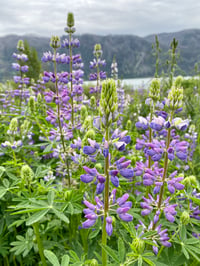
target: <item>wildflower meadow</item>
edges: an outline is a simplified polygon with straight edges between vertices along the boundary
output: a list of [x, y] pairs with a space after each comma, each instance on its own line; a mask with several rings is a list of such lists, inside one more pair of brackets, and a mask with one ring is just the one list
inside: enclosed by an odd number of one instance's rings
[[[75, 20], [73, 13], [68, 13], [64, 40], [54, 35], [49, 41], [49, 50], [45, 51], [37, 64], [33, 65], [24, 41], [19, 40], [13, 53], [11, 67], [15, 73], [12, 80], [0, 84], [0, 265], [7, 266], [51, 265], [56, 266], [95, 266], [99, 265], [128, 266], [200, 266], [200, 79], [198, 68], [194, 77], [186, 78], [176, 74], [178, 65], [177, 40], [173, 39], [171, 43], [166, 66], [162, 68], [160, 61], [161, 52], [158, 39], [156, 36], [153, 52], [155, 56], [155, 74], [148, 87], [133, 89], [129, 86], [124, 86], [118, 71], [117, 54], [113, 56], [110, 72], [105, 72], [106, 61], [101, 44], [97, 43], [89, 49], [94, 59], [90, 62], [90, 77], [84, 77], [84, 63], [78, 50], [81, 44], [76, 36]], [[31, 73], [38, 73], [38, 79]], [[91, 80], [86, 85], [85, 80]]]

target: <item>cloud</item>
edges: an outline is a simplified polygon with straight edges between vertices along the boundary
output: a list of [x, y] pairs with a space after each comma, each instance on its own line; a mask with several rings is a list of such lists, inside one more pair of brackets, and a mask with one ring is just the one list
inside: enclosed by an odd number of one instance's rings
[[63, 35], [68, 12], [73, 12], [75, 17], [76, 26], [78, 34], [89, 33], [104, 35], [111, 34], [132, 34], [142, 36], [155, 33], [166, 32], [172, 32], [190, 28], [199, 28], [200, 22], [200, 18], [199, 14], [200, 8], [200, 2], [192, 0], [189, 1], [185, 0], [150, 0], [101, 0], [76, 0], [72, 1], [66, 0], [61, 0], [57, 1], [53, 0], [1, 0], [0, 19], [0, 35], [13, 34], [26, 34], [31, 33], [51, 37], [51, 35]]

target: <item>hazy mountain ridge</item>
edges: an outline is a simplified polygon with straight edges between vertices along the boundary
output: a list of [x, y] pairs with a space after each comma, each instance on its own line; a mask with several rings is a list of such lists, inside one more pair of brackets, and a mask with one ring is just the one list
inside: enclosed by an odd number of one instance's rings
[[[154, 75], [155, 69], [155, 59], [152, 55], [152, 44], [155, 40], [155, 35], [151, 35], [144, 37], [140, 37], [133, 35], [113, 35], [101, 36], [89, 34], [84, 34], [76, 37], [80, 40], [80, 49], [74, 49], [74, 53], [81, 53], [84, 64], [85, 78], [87, 80], [90, 72], [89, 63], [93, 58], [93, 50], [95, 43], [101, 43], [103, 51], [103, 58], [106, 59], [107, 65], [105, 70], [110, 77], [110, 66], [115, 55], [118, 65], [120, 78], [129, 78], [150, 76]], [[157, 34], [163, 54], [165, 54], [162, 58], [166, 58], [167, 51], [169, 50], [171, 41], [175, 37], [179, 42], [180, 59], [178, 62], [179, 67], [184, 71], [186, 75], [190, 75], [194, 68], [194, 64], [200, 61], [200, 30], [196, 29], [192, 29], [173, 33], [165, 33]], [[27, 40], [30, 46], [35, 48], [37, 50], [39, 58], [41, 58], [44, 52], [51, 50], [49, 44], [50, 38], [30, 35], [19, 36], [15, 35], [8, 35], [0, 38], [0, 81], [12, 78], [15, 73], [11, 67], [12, 62], [15, 62], [12, 57], [13, 52], [16, 52], [17, 43], [19, 39]], [[60, 53], [68, 52], [64, 49], [60, 49]], [[68, 71], [66, 66], [61, 69], [63, 70]], [[63, 35], [61, 39], [66, 38]]]

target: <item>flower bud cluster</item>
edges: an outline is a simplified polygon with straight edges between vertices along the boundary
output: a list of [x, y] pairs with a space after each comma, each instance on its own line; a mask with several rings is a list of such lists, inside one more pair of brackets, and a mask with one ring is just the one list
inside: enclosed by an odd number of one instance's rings
[[109, 79], [105, 81], [104, 81], [102, 85], [101, 97], [100, 104], [100, 115], [102, 119], [102, 125], [104, 128], [109, 127], [112, 123], [116, 122], [118, 117], [117, 114], [117, 94], [115, 81], [113, 79]]

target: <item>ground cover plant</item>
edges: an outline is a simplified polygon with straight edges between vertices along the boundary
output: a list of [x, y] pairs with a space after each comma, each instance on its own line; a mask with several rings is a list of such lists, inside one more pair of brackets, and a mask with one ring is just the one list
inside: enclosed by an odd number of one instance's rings
[[[200, 92], [198, 71], [196, 77], [186, 80], [180, 76], [175, 79], [175, 72], [178, 59], [176, 51], [179, 42], [173, 39], [169, 52], [170, 57], [168, 61], [169, 71], [168, 76], [159, 74], [159, 59], [160, 51], [158, 38], [154, 47], [155, 59], [155, 76], [148, 89], [127, 90], [118, 79], [117, 55], [113, 56], [110, 74], [102, 70], [106, 63], [101, 44], [96, 44], [91, 49], [95, 58], [90, 62], [92, 86], [84, 86], [84, 65], [80, 54], [76, 52], [81, 44], [75, 36], [76, 29], [73, 14], [69, 12], [65, 29], [66, 39], [62, 40], [57, 36], [51, 36], [49, 51], [45, 51], [41, 59], [43, 68], [37, 81], [27, 74], [30, 67], [23, 40], [19, 40], [16, 50], [13, 54], [12, 68], [17, 72], [13, 79], [0, 86], [0, 252], [0, 265], [52, 265], [56, 266], [79, 265], [113, 265], [129, 266], [156, 265], [160, 266], [173, 265], [200, 265], [200, 189], [199, 185], [200, 153]], [[59, 71], [61, 64], [66, 71]]]

